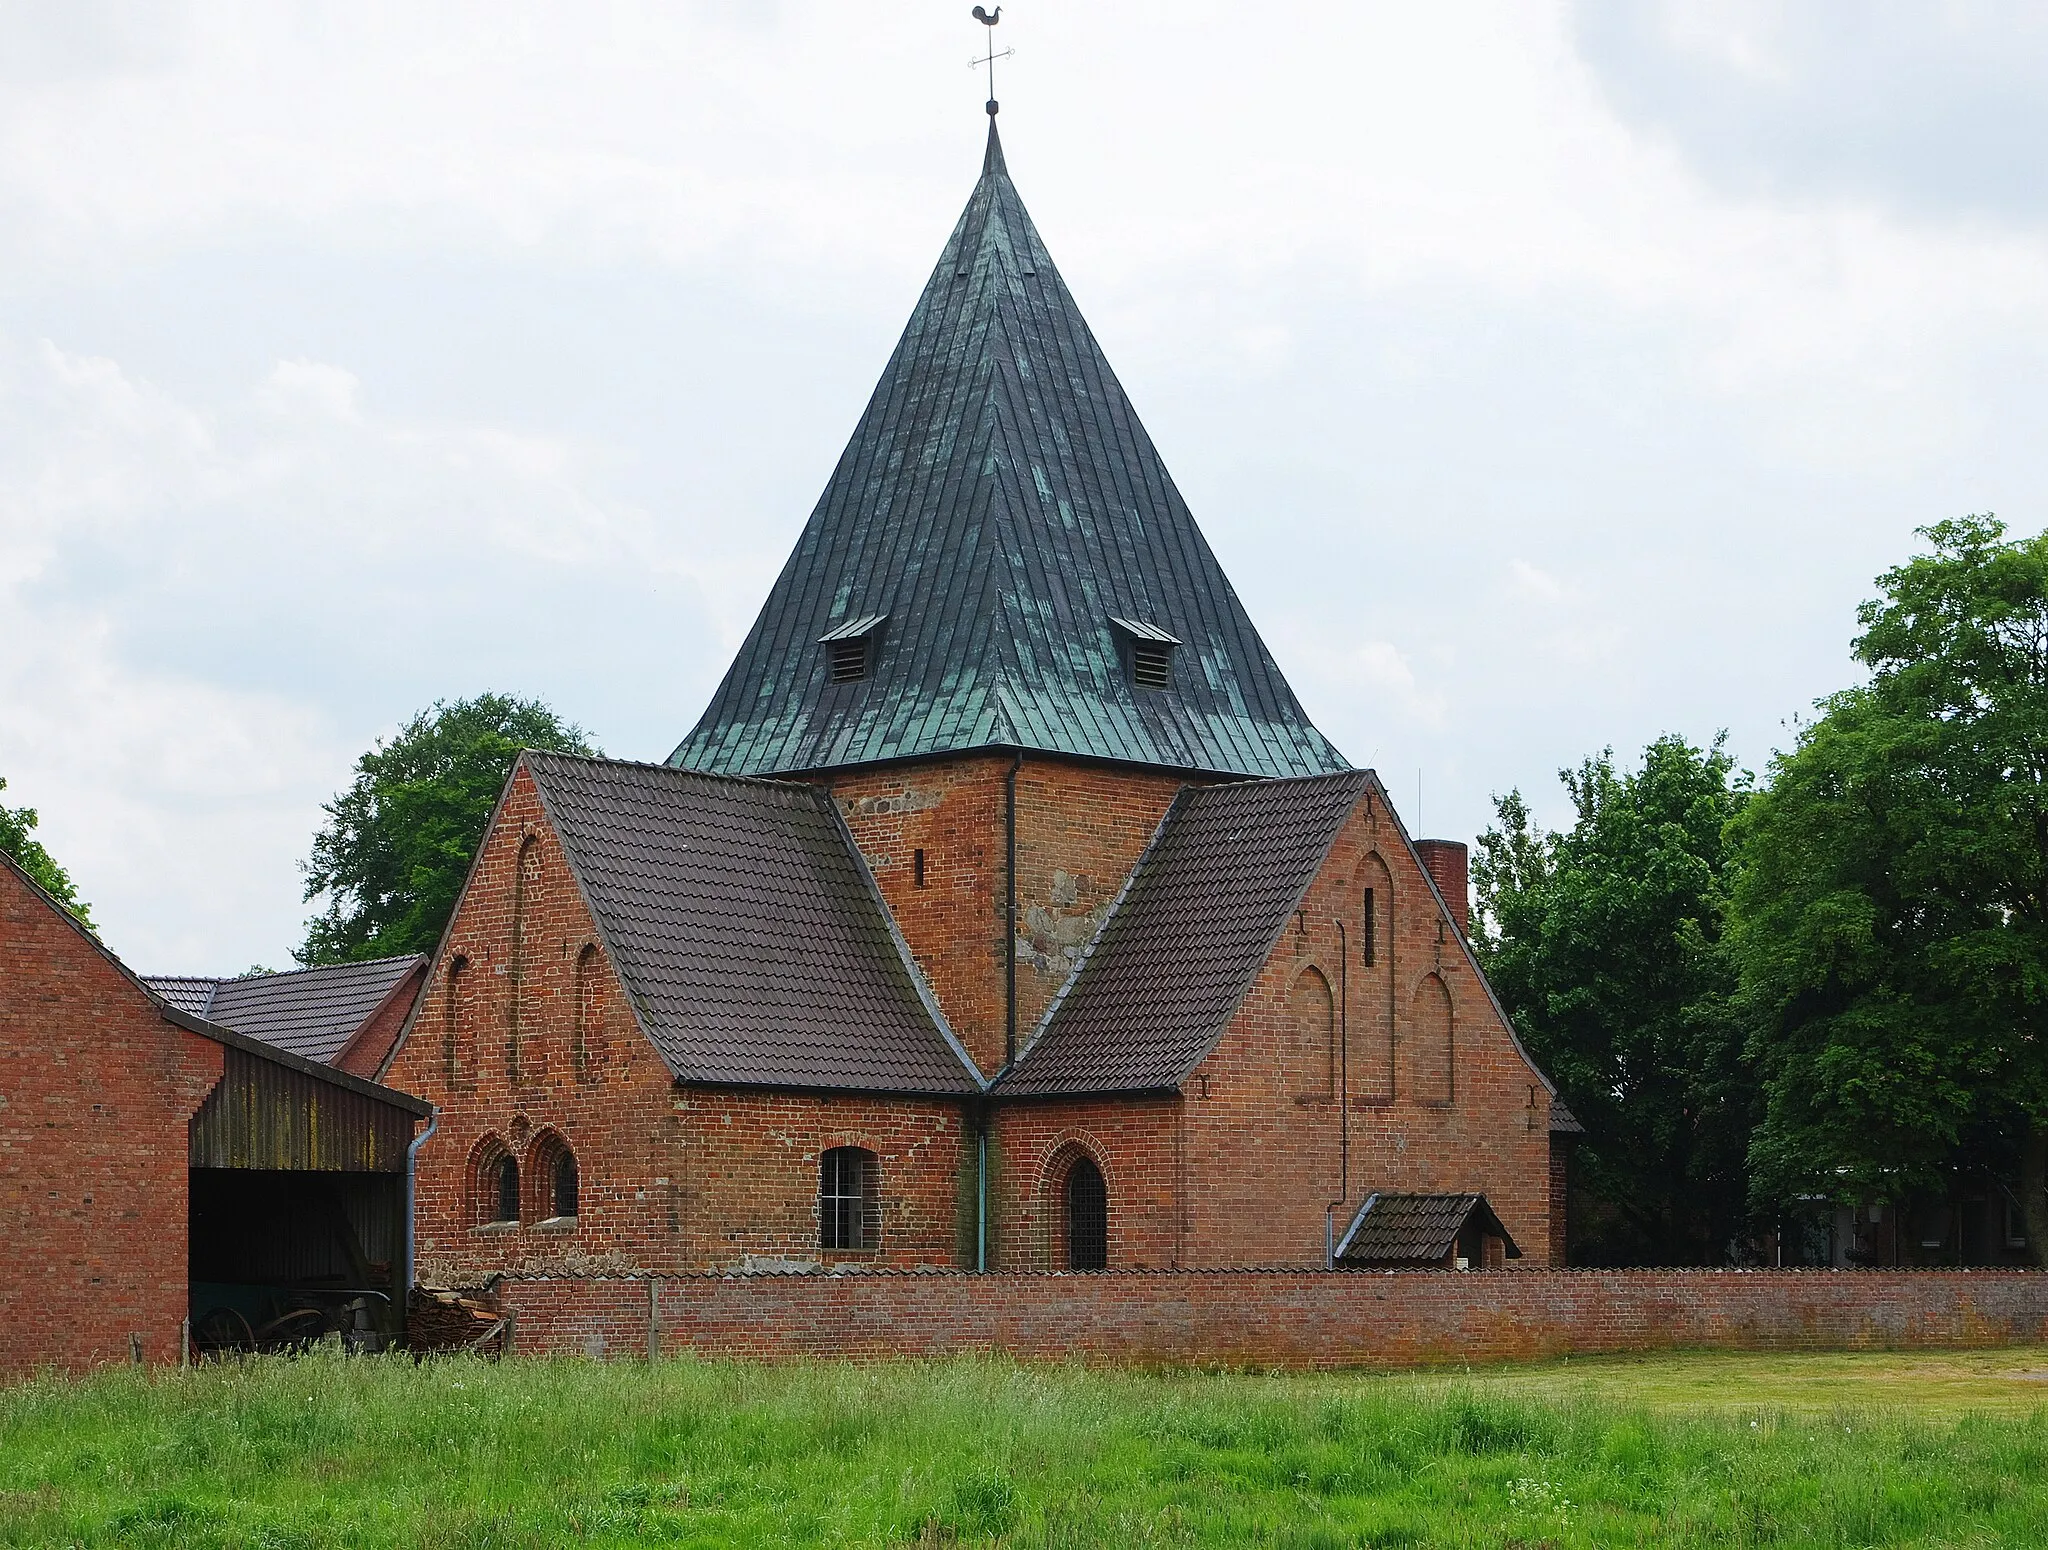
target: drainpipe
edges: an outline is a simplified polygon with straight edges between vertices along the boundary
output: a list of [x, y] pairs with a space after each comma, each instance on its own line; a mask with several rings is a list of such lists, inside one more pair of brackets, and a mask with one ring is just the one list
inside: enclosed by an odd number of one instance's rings
[[406, 1222], [404, 1295], [408, 1298], [416, 1277], [416, 1202], [417, 1156], [420, 1149], [436, 1132], [438, 1125], [438, 1106], [430, 1111], [426, 1129], [413, 1139], [408, 1147], [406, 1177]]
[[1335, 923], [1340, 939], [1340, 980], [1338, 1002], [1339, 1044], [1340, 1196], [1326, 1207], [1326, 1269], [1334, 1269], [1334, 1209], [1348, 1202], [1348, 1102], [1349, 1094], [1348, 1071], [1348, 935], [1341, 917]]
[[987, 1185], [987, 1115], [984, 1109], [977, 1117], [977, 1190], [976, 1223], [976, 1272], [981, 1273], [986, 1271]]
[[1014, 1063], [1017, 1053], [1016, 941], [1017, 911], [1017, 880], [1016, 781], [1024, 756], [1020, 749], [1014, 756], [1006, 776], [1006, 946], [1005, 1068]]

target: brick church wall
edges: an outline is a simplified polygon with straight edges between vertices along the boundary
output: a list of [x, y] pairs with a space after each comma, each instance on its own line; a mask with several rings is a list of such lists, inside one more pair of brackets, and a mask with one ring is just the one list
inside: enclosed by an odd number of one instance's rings
[[[1484, 1192], [1532, 1266], [1550, 1261], [1548, 1095], [1504, 1027], [1377, 789], [1353, 812], [1222, 1040], [1186, 1085], [1186, 1265], [1316, 1262], [1372, 1192]], [[1374, 890], [1372, 962], [1366, 962], [1364, 890]]]
[[[505, 1269], [686, 1271], [824, 1258], [817, 1247], [817, 1173], [823, 1148], [859, 1144], [881, 1159], [883, 1244], [852, 1262], [885, 1266], [972, 1266], [975, 1252], [975, 1106], [952, 1101], [679, 1086], [637, 1028], [530, 781], [522, 772], [509, 791], [405, 1042], [384, 1079], [442, 1107], [441, 1130], [421, 1153], [419, 1244], [425, 1273], [461, 1281]], [[1083, 1149], [1101, 1165], [1109, 1191], [1111, 1267], [1154, 1268], [1321, 1262], [1331, 1219], [1339, 1231], [1371, 1191], [1484, 1192], [1533, 1265], [1551, 1258], [1548, 1097], [1500, 1023], [1452, 925], [1376, 789], [1353, 813], [1226, 1034], [1179, 1095], [996, 1103], [989, 1107], [988, 1264], [1006, 1270], [1058, 1269], [1064, 1256], [1062, 1180], [1068, 1162]], [[982, 757], [836, 779], [832, 791], [962, 1040], [995, 1070], [1002, 1059], [1002, 820], [1008, 759]], [[1167, 778], [1033, 759], [1018, 775], [1020, 920], [1094, 924], [1150, 838], [1178, 783]], [[548, 1222], [535, 1167], [558, 1136], [576, 1153], [582, 1195], [574, 1222]], [[521, 1157], [530, 1204], [517, 1227], [483, 1222], [491, 1192], [481, 1166], [502, 1145]], [[1050, 968], [1019, 961], [1020, 1034], [1027, 1037], [1068, 969], [1064, 929], [1043, 932]], [[514, 973], [514, 906], [523, 909], [523, 957]], [[1374, 892], [1371, 961], [1364, 952], [1366, 888]], [[915, 886], [916, 850], [925, 850], [925, 887]]]
[[8, 1261], [0, 1279], [0, 1372], [20, 1373], [46, 1364], [68, 1368], [130, 1360], [132, 1335], [151, 1363], [176, 1361], [187, 1304], [188, 1121], [223, 1074], [222, 1047], [166, 1022], [150, 999], [39, 894], [0, 866], [0, 1248]]
[[[963, 1121], [958, 1103], [834, 1094], [728, 1090], [678, 1085], [633, 1017], [530, 778], [522, 769], [513, 781], [431, 971], [427, 990], [382, 1080], [437, 1104], [440, 1125], [419, 1156], [417, 1239], [421, 1275], [455, 1283], [510, 1269], [678, 1271], [739, 1265], [750, 1257], [817, 1261], [818, 1153], [847, 1143], [873, 1149], [881, 1162], [882, 1246], [871, 1253], [825, 1256], [881, 1265], [963, 1265]], [[544, 1162], [564, 1142], [577, 1160], [579, 1201], [574, 1221], [551, 1220]], [[490, 1166], [503, 1149], [520, 1160], [524, 1201], [517, 1225], [489, 1222], [497, 1200]]]
[[1103, 1173], [1109, 1204], [1108, 1264], [1114, 1268], [1170, 1268], [1182, 1262], [1181, 1100], [1172, 1096], [1019, 1102], [998, 1106], [991, 1116], [991, 1270], [1034, 1271], [1066, 1269], [1064, 1184], [1067, 1168], [1080, 1151], [1090, 1156]]
[[[973, 756], [829, 776], [829, 787], [955, 1033], [986, 1076], [1003, 1067], [1006, 1035], [1006, 820], [1009, 756]], [[1028, 757], [1017, 770], [1017, 1031], [1020, 1044], [1029, 1037], [1131, 872], [1183, 782], [1182, 776]], [[916, 857], [924, 852], [924, 884], [917, 886]]]
[[1286, 1269], [976, 1276], [967, 1274], [695, 1277], [676, 1280], [509, 1280], [495, 1288], [498, 1306], [513, 1316], [513, 1349], [520, 1354], [644, 1355], [649, 1349], [751, 1359], [928, 1357], [991, 1352], [1031, 1360], [1307, 1369], [1455, 1364], [1676, 1349], [1781, 1351], [2013, 1346], [2048, 1340], [2048, 1275], [2037, 1271], [1624, 1271], [1334, 1272]]
[[375, 1080], [377, 1071], [387, 1062], [421, 993], [425, 978], [424, 971], [416, 968], [352, 1038], [334, 1061], [338, 1069], [367, 1080]]

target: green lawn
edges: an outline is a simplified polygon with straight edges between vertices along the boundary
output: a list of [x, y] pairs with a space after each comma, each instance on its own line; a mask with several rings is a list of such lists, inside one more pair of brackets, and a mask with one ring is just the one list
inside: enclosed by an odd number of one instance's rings
[[433, 1361], [318, 1356], [143, 1376], [126, 1371], [0, 1388], [0, 1544], [332, 1546], [823, 1545], [916, 1542], [1046, 1545], [2012, 1545], [2048, 1545], [2048, 1349], [1982, 1353], [1602, 1360], [1422, 1375], [1285, 1377], [1105, 1372], [972, 1361], [874, 1366]]

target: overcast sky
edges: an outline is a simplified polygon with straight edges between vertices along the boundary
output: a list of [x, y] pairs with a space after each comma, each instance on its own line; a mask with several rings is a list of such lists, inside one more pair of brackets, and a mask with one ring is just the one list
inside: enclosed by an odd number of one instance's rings
[[[985, 122], [967, 2], [451, 5], [0, 1], [0, 772], [91, 903], [110, 946], [146, 972], [285, 965], [306, 919], [298, 862], [357, 755], [434, 699], [493, 689], [546, 698], [616, 756], [662, 759], [696, 719], [817, 495], [977, 174]], [[1759, 770], [1810, 701], [1850, 680], [1854, 606], [1930, 521], [1990, 509], [2029, 534], [2048, 524], [2048, 6], [1987, 0], [1614, 3], [1137, 5], [1015, 0], [1000, 26], [1004, 146], [1019, 189], [1185, 494], [1312, 717], [1354, 762], [1378, 766], [1421, 830], [1470, 840], [1510, 786], [1565, 818], [1555, 770], [1601, 748], [1719, 731]]]

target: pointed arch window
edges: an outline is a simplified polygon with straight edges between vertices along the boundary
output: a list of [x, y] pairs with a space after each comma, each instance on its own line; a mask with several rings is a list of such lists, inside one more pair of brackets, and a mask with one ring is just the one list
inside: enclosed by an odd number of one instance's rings
[[530, 1214], [539, 1221], [572, 1224], [579, 1214], [580, 1194], [580, 1173], [575, 1155], [565, 1138], [549, 1130], [537, 1139], [531, 1150], [529, 1187], [534, 1191]]
[[466, 955], [457, 952], [450, 960], [446, 975], [443, 1021], [444, 1065], [449, 1085], [473, 1084], [476, 1076], [470, 1009], [467, 1004], [470, 960]]
[[598, 1062], [603, 1014], [603, 980], [599, 950], [594, 943], [586, 943], [579, 952], [574, 966], [572, 1061], [578, 1081], [588, 1081], [594, 1078]]
[[518, 1160], [500, 1139], [490, 1134], [480, 1142], [473, 1155], [470, 1186], [472, 1222], [479, 1226], [498, 1226], [518, 1223], [521, 1216], [521, 1176]]
[[1063, 1183], [1065, 1268], [1074, 1271], [1100, 1271], [1108, 1267], [1108, 1206], [1106, 1182], [1097, 1161], [1084, 1153], [1077, 1155], [1067, 1169]]
[[539, 898], [541, 874], [541, 850], [538, 836], [528, 835], [519, 847], [514, 882], [508, 1003], [507, 1075], [510, 1082], [519, 1083], [531, 1055], [522, 1045], [530, 1031], [526, 1025], [530, 1020], [528, 978], [531, 972], [530, 913]]

